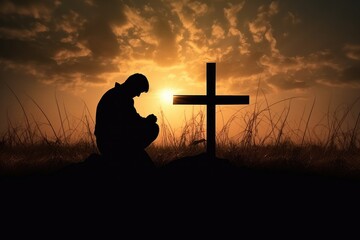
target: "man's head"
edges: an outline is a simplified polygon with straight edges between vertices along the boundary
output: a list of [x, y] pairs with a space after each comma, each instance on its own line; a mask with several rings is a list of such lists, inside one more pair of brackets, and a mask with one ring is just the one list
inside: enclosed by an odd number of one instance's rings
[[149, 88], [149, 84], [148, 80], [144, 75], [139, 73], [135, 73], [135, 74], [129, 76], [123, 84], [124, 88], [125, 86], [128, 93], [129, 95], [133, 97], [138, 96], [143, 92], [148, 92]]

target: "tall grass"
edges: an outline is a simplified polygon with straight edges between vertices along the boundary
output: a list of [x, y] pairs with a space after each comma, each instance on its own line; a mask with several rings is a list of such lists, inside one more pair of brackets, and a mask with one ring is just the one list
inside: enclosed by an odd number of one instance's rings
[[[229, 117], [225, 119], [222, 107], [217, 107], [217, 115], [221, 120], [216, 134], [217, 156], [231, 160], [237, 165], [255, 167], [285, 168], [355, 176], [360, 174], [360, 142], [359, 131], [360, 111], [355, 107], [360, 98], [356, 99], [353, 103], [347, 106], [339, 106], [332, 111], [330, 107], [325, 115], [316, 123], [311, 124], [316, 103], [315, 97], [309, 110], [304, 107], [300, 118], [296, 121], [290, 121], [291, 115], [294, 111], [293, 102], [295, 97], [285, 99], [271, 103], [263, 92], [261, 100], [258, 91], [255, 101], [251, 106], [240, 107]], [[97, 151], [93, 133], [95, 122], [85, 102], [80, 118], [70, 119], [65, 105], [60, 105], [56, 94], [55, 99], [57, 113], [60, 124], [57, 128], [38, 102], [29, 96], [28, 97], [45, 120], [41, 121], [25, 109], [24, 105], [13, 90], [9, 88], [22, 110], [23, 118], [23, 124], [16, 124], [8, 117], [8, 128], [0, 137], [0, 168], [2, 174], [11, 173], [22, 173], [26, 171], [48, 171], [75, 162], [83, 161], [88, 155]], [[205, 122], [206, 118], [203, 110], [197, 111], [193, 110], [189, 118], [184, 114], [183, 124], [180, 129], [175, 129], [169, 121], [162, 110], [159, 118], [160, 132], [159, 139], [147, 148], [149, 154], [157, 165], [162, 165], [175, 159], [204, 152], [206, 148]], [[285, 105], [280, 113], [273, 109], [281, 104]]]
[[[315, 123], [314, 114], [316, 106], [316, 98], [314, 98], [309, 109], [303, 108], [301, 116], [298, 121], [290, 122], [290, 117], [293, 110], [293, 101], [297, 98], [293, 97], [270, 103], [263, 92], [262, 102], [257, 95], [255, 102], [252, 106], [242, 107], [235, 111], [225, 122], [221, 106], [217, 108], [217, 115], [221, 116], [222, 126], [217, 132], [216, 136], [217, 148], [217, 156], [229, 159], [238, 165], [256, 167], [284, 168], [309, 172], [313, 171], [323, 174], [333, 174], [353, 176], [360, 176], [360, 143], [359, 132], [360, 110], [354, 106], [360, 101], [360, 97], [348, 106], [337, 106], [332, 112], [330, 105], [326, 114]], [[157, 160], [160, 165], [175, 158], [204, 151], [206, 146], [205, 137], [205, 117], [202, 110], [196, 113], [192, 112], [191, 119], [184, 119], [184, 124], [177, 134], [162, 112], [161, 117], [161, 130], [164, 137], [160, 145], [152, 145], [149, 151], [153, 158]], [[273, 110], [281, 104], [284, 104], [283, 110], [279, 112]], [[229, 135], [234, 128], [238, 130], [234, 137]], [[300, 112], [298, 106], [296, 111]]]
[[80, 118], [70, 120], [65, 104], [62, 111], [55, 93], [55, 101], [60, 122], [60, 127], [57, 128], [55, 123], [51, 121], [49, 117], [38, 102], [31, 97], [27, 96], [41, 115], [45, 121], [39, 120], [39, 117], [35, 118], [33, 113], [26, 111], [23, 104], [15, 92], [8, 86], [9, 89], [16, 99], [22, 110], [23, 118], [25, 124], [15, 124], [8, 115], [7, 122], [8, 124], [6, 132], [1, 133], [0, 148], [0, 174], [15, 174], [27, 172], [56, 170], [58, 168], [71, 163], [83, 161], [91, 153], [98, 152], [93, 134], [94, 125], [94, 121], [85, 102], [83, 108]]

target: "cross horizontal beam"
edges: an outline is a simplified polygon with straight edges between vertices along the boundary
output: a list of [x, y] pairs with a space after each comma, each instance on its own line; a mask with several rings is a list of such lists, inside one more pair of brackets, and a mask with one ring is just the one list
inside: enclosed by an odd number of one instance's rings
[[173, 95], [173, 104], [200, 105], [206, 105], [206, 124], [207, 147], [206, 151], [210, 158], [215, 159], [216, 150], [215, 152], [216, 145], [215, 139], [216, 125], [216, 105], [244, 104], [249, 104], [249, 95], [216, 95], [216, 63], [206, 63], [206, 95]]
[[211, 97], [210, 97], [206, 95], [174, 95], [173, 98], [173, 104], [195, 105], [204, 105], [208, 104], [225, 105], [245, 104], [249, 104], [249, 96], [247, 95], [229, 95], [223, 96], [219, 95]]

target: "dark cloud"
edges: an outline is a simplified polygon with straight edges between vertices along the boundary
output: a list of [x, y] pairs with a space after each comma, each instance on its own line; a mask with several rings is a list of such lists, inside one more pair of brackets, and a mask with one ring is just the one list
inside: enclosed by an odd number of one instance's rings
[[161, 65], [170, 65], [174, 64], [178, 61], [178, 57], [177, 54], [178, 48], [176, 40], [176, 34], [174, 34], [169, 22], [169, 20], [159, 18], [155, 21], [154, 26], [154, 33], [157, 37], [158, 41], [158, 45], [156, 53], [154, 57], [155, 57], [155, 61], [159, 63]]
[[2, 71], [18, 69], [44, 81], [62, 84], [70, 84], [74, 82], [104, 82], [107, 76], [121, 71], [120, 66], [126, 65], [128, 71], [132, 71], [137, 60], [145, 60], [162, 67], [177, 65], [186, 66], [190, 79], [204, 81], [204, 62], [218, 62], [218, 78], [221, 84], [232, 86], [235, 81], [252, 80], [260, 77], [271, 86], [281, 89], [304, 89], [320, 83], [337, 84], [342, 82], [350, 84], [359, 82], [359, 56], [360, 36], [358, 28], [360, 4], [347, 0], [343, 2], [321, 0], [317, 2], [256, 0], [252, 1], [127, 1], [117, 0], [105, 1], [95, 0], [73, 1], [69, 0], [57, 1], [9, 1], [1, 0], [0, 5], [0, 63]]
[[1, 1], [0, 10], [2, 14], [0, 18], [0, 58], [4, 64], [11, 68], [27, 69], [29, 74], [35, 75], [41, 80], [62, 84], [74, 81], [104, 81], [101, 75], [117, 71], [116, 65], [112, 60], [119, 55], [119, 44], [116, 36], [112, 30], [112, 26], [124, 24], [126, 20], [123, 10], [123, 5], [121, 1], [30, 1]]
[[119, 45], [116, 37], [112, 31], [108, 23], [101, 19], [96, 19], [85, 24], [84, 29], [79, 32], [79, 41], [83, 42], [87, 48], [91, 51], [91, 53], [95, 58], [99, 57], [110, 58], [116, 57], [119, 53]]
[[36, 63], [41, 65], [44, 64], [50, 64], [54, 62], [51, 58], [55, 51], [55, 49], [48, 45], [44, 42], [32, 41], [27, 41], [11, 39], [0, 39], [0, 58], [20, 64]]
[[[2, 13], [2, 19], [8, 18], [11, 19], [15, 16], [18, 18], [27, 19], [48, 20], [51, 16], [52, 10], [56, 2], [57, 1], [45, 0], [34, 0], [30, 1], [22, 0], [0, 0], [0, 13]], [[26, 22], [23, 23], [26, 24]]]
[[86, 57], [82, 58], [78, 58], [75, 62], [69, 62], [59, 65], [56, 66], [56, 71], [62, 73], [62, 72], [67, 73], [76, 73], [78, 72], [90, 75], [97, 75], [98, 73], [102, 73], [113, 72], [118, 71], [118, 68], [114, 65], [113, 65], [109, 62], [90, 59]]
[[358, 64], [346, 68], [342, 71], [341, 80], [345, 82], [351, 83], [352, 82], [359, 84], [360, 82], [360, 64]]
[[308, 88], [309, 86], [309, 82], [310, 82], [311, 85], [313, 83], [311, 81], [304, 81], [304, 77], [308, 77], [308, 73], [302, 72], [295, 72], [297, 73], [289, 74], [277, 74], [272, 76], [267, 79], [267, 83], [283, 90], [297, 89], [301, 89]]
[[346, 44], [344, 48], [345, 53], [346, 57], [352, 60], [356, 60], [359, 61], [360, 59], [360, 45]]
[[[360, 34], [359, 27], [360, 17], [359, 13], [360, 9], [360, 1], [346, 0], [340, 2], [336, 0], [319, 0], [311, 2], [298, 1], [294, 1], [283, 1], [279, 2], [280, 12], [277, 18], [272, 18], [271, 23], [276, 27], [274, 33], [277, 40], [280, 51], [286, 56], [307, 55], [313, 52], [328, 49], [335, 50], [340, 48], [350, 40], [360, 42]], [[298, 24], [289, 24], [291, 20], [283, 22], [289, 11], [298, 19]]]
[[234, 77], [247, 77], [261, 73], [264, 71], [264, 66], [260, 64], [259, 60], [261, 59], [262, 53], [258, 52], [252, 52], [251, 54], [247, 55], [240, 56], [236, 59], [238, 60], [233, 60], [231, 57], [229, 61], [223, 61], [219, 62], [218, 67], [218, 71], [219, 79], [227, 80], [226, 79]]
[[116, 36], [112, 30], [112, 25], [120, 25], [126, 23], [126, 18], [123, 12], [124, 11], [124, 7], [121, 1], [92, 1], [92, 4], [88, 4], [82, 9], [78, 12], [85, 18], [85, 22], [81, 29], [79, 29], [79, 41], [84, 42], [85, 46], [92, 52], [93, 57], [98, 57], [111, 58], [116, 57], [119, 53], [119, 44], [117, 40]]
[[327, 51], [322, 52], [318, 52], [305, 56], [293, 57], [275, 56], [271, 57], [267, 56], [262, 56], [261, 62], [264, 66], [265, 70], [264, 73], [267, 77], [266, 81], [267, 83], [284, 90], [297, 89], [304, 89], [319, 84], [325, 83], [329, 84], [338, 82], [343, 66], [337, 62], [336, 56]]

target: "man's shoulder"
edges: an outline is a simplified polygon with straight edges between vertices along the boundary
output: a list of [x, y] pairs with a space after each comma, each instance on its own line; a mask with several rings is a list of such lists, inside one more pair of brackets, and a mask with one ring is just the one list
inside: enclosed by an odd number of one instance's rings
[[103, 96], [104, 97], [111, 97], [116, 95], [120, 95], [117, 93], [119, 93], [122, 91], [122, 87], [121, 84], [120, 84], [116, 82], [113, 88], [108, 89]]
[[134, 102], [133, 98], [129, 97], [128, 94], [126, 94], [124, 89], [122, 88], [121, 84], [119, 84], [112, 88], [107, 91], [102, 97], [101, 101], [104, 102], [110, 102], [118, 104], [123, 104], [127, 105], [130, 104], [134, 104]]
[[108, 92], [117, 92], [122, 90], [123, 89], [122, 84], [121, 84], [117, 82], [115, 82], [114, 87], [108, 90]]

